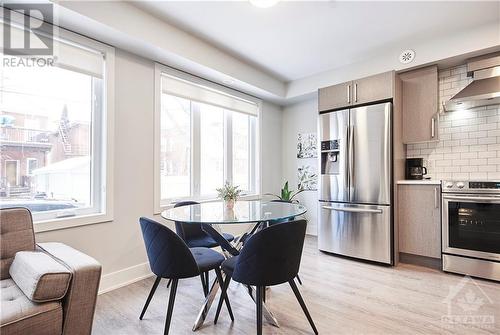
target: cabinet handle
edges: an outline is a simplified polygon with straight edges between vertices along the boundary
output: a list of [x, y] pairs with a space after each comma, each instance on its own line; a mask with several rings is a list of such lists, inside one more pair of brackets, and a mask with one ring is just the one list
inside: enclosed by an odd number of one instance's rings
[[350, 89], [350, 85], [347, 85], [347, 103], [350, 103], [351, 102]]
[[432, 117], [431, 122], [431, 138], [434, 138], [435, 136], [435, 117]]
[[434, 190], [434, 195], [435, 205], [435, 209], [438, 209], [439, 207], [439, 194], [438, 187], [435, 187]]
[[355, 83], [354, 86], [354, 102], [357, 102], [357, 83]]

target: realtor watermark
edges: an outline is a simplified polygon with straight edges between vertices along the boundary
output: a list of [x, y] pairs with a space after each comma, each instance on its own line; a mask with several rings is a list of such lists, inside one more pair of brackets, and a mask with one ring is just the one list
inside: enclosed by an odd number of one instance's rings
[[53, 22], [54, 15], [53, 4], [49, 3], [27, 3], [5, 2], [2, 8], [3, 20], [3, 53], [2, 66], [7, 67], [37, 67], [54, 66], [56, 59], [54, 56], [54, 26], [47, 22]]
[[35, 67], [54, 66], [55, 57], [46, 58], [38, 57], [6, 57], [4, 56], [2, 60], [2, 65], [6, 67]]
[[494, 309], [490, 307], [494, 302], [474, 280], [470, 276], [465, 276], [458, 284], [450, 287], [449, 294], [443, 301], [447, 306], [447, 314], [442, 316], [441, 320], [446, 328], [452, 328], [457, 326], [464, 327], [487, 329], [494, 329], [495, 325], [495, 316], [490, 312]]

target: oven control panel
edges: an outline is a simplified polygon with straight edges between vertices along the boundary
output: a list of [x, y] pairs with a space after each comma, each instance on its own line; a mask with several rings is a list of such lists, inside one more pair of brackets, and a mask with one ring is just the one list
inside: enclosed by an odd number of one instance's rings
[[469, 188], [472, 189], [500, 189], [500, 182], [469, 182]]
[[471, 193], [500, 193], [500, 181], [442, 181], [442, 186], [443, 192]]

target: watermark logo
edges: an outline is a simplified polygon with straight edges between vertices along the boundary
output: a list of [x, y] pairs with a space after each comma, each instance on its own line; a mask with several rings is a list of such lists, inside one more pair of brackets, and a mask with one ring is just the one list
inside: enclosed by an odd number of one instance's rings
[[[47, 3], [6, 3], [3, 9], [4, 22], [3, 23], [3, 50], [5, 55], [22, 56], [49, 56], [53, 55], [53, 26], [46, 21], [52, 22], [53, 18], [53, 4]], [[13, 15], [22, 14], [20, 17], [22, 21], [22, 30], [13, 25]]]
[[495, 324], [495, 318], [491, 311], [491, 307], [488, 312], [488, 307], [494, 303], [479, 285], [469, 276], [465, 276], [457, 285], [450, 287], [449, 293], [442, 303], [447, 303], [447, 314], [443, 315], [441, 319], [447, 328], [451, 328], [455, 326], [488, 329], [493, 329]]
[[2, 11], [3, 17], [2, 66], [7, 67], [37, 67], [54, 66], [56, 59], [54, 56], [54, 26], [46, 21], [53, 22], [54, 17], [53, 4], [47, 3], [18, 3], [10, 2], [8, 3], [3, 3]]

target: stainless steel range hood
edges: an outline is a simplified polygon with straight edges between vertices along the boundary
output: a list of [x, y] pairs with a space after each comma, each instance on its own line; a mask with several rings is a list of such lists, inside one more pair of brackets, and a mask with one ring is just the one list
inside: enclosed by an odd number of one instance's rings
[[500, 54], [494, 54], [471, 59], [467, 63], [468, 76], [472, 77], [473, 81], [444, 104], [444, 109], [446, 112], [451, 111], [461, 110], [484, 106], [500, 104]]

